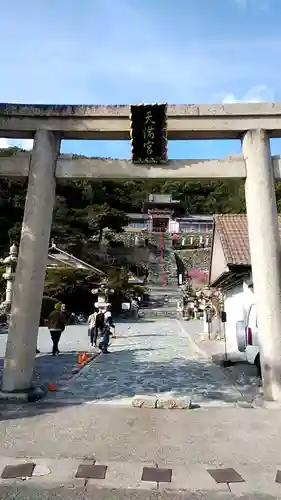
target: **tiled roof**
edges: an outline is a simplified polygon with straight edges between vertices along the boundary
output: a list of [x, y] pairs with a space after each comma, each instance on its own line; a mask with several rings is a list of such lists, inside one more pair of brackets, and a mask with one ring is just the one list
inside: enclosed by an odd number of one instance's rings
[[[242, 265], [251, 265], [248, 231], [247, 216], [246, 214], [225, 214], [223, 215], [215, 215], [215, 231], [218, 232], [227, 264]], [[281, 215], [278, 215], [279, 233], [281, 238]]]

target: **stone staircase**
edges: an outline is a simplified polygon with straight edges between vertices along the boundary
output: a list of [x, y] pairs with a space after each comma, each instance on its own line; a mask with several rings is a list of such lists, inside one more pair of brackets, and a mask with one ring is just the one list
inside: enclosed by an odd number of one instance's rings
[[[175, 253], [172, 246], [172, 240], [170, 236], [165, 234], [164, 239], [164, 261], [165, 277], [165, 281], [167, 285], [177, 285], [178, 283], [177, 263], [176, 262]], [[149, 284], [162, 285], [162, 264], [161, 260], [160, 239], [160, 234], [155, 234], [154, 237], [157, 238], [157, 241], [155, 240], [156, 247], [150, 252], [149, 261], [149, 276], [148, 280]]]
[[[181, 297], [181, 292], [180, 288], [176, 285], [167, 285], [165, 288], [161, 285], [152, 284], [149, 289], [150, 301], [147, 307], [142, 309], [141, 313], [143, 317], [150, 318], [161, 318], [165, 317], [170, 318], [177, 318], [178, 315], [177, 310], [177, 304]], [[165, 296], [167, 297], [167, 301], [165, 301]]]
[[172, 249], [167, 249], [164, 256], [164, 261], [165, 273], [166, 281], [167, 285], [173, 285], [177, 286], [178, 284], [178, 273], [174, 250], [171, 248]]
[[[142, 315], [146, 317], [177, 317], [177, 303], [180, 299], [181, 295], [180, 289], [178, 286], [178, 277], [177, 264], [171, 238], [167, 235], [164, 236], [165, 240], [164, 249], [164, 259], [165, 281], [166, 286], [163, 286], [162, 279], [162, 269], [160, 243], [160, 234], [155, 234], [156, 241], [154, 243], [154, 248], [150, 250], [149, 261], [149, 275], [148, 280], [150, 301], [147, 307], [142, 309]], [[165, 296], [167, 296], [167, 300], [165, 301]]]

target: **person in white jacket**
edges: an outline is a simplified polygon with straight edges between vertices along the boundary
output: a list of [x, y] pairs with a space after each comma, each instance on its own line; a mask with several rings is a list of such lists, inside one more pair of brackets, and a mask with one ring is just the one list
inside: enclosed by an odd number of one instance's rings
[[98, 312], [98, 311], [96, 308], [93, 313], [89, 316], [88, 321], [88, 329], [90, 340], [90, 344], [92, 348], [93, 346], [93, 345], [97, 346], [97, 340], [98, 332], [96, 326], [96, 319]]

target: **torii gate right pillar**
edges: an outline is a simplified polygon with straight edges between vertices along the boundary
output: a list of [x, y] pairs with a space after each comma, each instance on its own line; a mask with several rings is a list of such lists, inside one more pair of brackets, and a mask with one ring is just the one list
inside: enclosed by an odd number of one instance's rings
[[271, 158], [269, 139], [266, 130], [250, 130], [245, 135], [242, 141], [242, 146], [246, 167], [246, 176], [245, 191], [248, 221], [249, 240], [251, 253], [251, 260], [254, 290], [258, 319], [258, 327], [260, 346], [264, 396], [265, 400], [281, 401], [281, 277], [280, 238], [278, 228], [277, 210], [273, 168]]

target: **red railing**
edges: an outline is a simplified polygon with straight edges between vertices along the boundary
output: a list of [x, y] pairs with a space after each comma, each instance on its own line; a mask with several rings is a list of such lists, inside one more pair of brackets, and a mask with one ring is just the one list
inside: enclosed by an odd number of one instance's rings
[[161, 268], [162, 272], [162, 286], [165, 287], [166, 287], [165, 269], [164, 252], [164, 242], [163, 233], [161, 230], [160, 235], [159, 245], [160, 251]]

